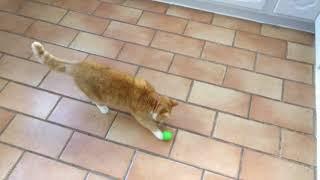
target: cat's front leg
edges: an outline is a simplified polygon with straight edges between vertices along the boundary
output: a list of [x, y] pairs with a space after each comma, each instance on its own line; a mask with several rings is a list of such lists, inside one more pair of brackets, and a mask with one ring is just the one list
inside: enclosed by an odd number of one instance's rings
[[147, 118], [144, 118], [138, 115], [133, 115], [138, 122], [143, 126], [152, 132], [154, 136], [160, 140], [163, 140], [163, 134], [162, 132], [157, 125], [157, 123], [152, 120], [151, 119], [146, 117]]
[[109, 108], [108, 107], [104, 105], [100, 105], [96, 103], [95, 103], [97, 107], [100, 111], [102, 114], [107, 114], [109, 110]]

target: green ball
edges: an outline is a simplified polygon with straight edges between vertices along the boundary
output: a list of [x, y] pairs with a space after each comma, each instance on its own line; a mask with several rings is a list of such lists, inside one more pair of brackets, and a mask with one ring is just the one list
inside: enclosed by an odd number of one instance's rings
[[169, 131], [164, 131], [162, 132], [163, 140], [166, 141], [170, 141], [172, 139], [173, 135], [173, 133]]

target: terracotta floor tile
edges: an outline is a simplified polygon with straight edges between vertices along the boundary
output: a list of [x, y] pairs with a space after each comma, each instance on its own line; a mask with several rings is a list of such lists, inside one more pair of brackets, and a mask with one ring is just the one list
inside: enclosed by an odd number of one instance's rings
[[282, 150], [282, 156], [289, 159], [312, 165], [316, 165], [316, 140], [313, 136], [309, 135], [300, 134], [298, 133], [286, 130], [282, 130], [282, 142], [281, 146]]
[[117, 113], [113, 111], [108, 112], [108, 114], [102, 114], [96, 106], [91, 105], [71, 99], [63, 98], [49, 117], [49, 121], [55, 122], [61, 124], [93, 134], [98, 136], [105, 137], [105, 136], [113, 121]]
[[75, 30], [56, 25], [44, 22], [37, 21], [29, 28], [25, 34], [26, 34], [26, 36], [45, 41], [64, 46], [68, 46], [68, 45], [74, 38], [77, 34], [77, 31]]
[[214, 132], [214, 137], [237, 144], [245, 146], [265, 152], [274, 154], [278, 154], [279, 150], [280, 128], [273, 126], [255, 122], [253, 121], [233, 116], [227, 114], [219, 113], [216, 126]]
[[5, 129], [8, 124], [13, 118], [15, 114], [14, 113], [7, 110], [1, 109], [0, 110], [0, 133]]
[[[88, 54], [86, 53], [71, 49], [56, 45], [45, 43], [43, 43], [44, 46], [46, 50], [53, 54], [53, 55], [68, 61], [73, 62], [80, 62], [84, 60], [87, 56]], [[30, 59], [34, 61], [39, 61], [35, 58], [34, 54]]]
[[316, 107], [315, 106], [315, 88], [311, 86], [294, 82], [290, 81], [285, 81], [284, 84], [284, 90], [283, 101], [299, 105], [306, 106], [312, 108]]
[[288, 59], [292, 59], [297, 61], [309, 63], [314, 64], [315, 62], [315, 49], [312, 47], [299, 44], [288, 42], [288, 48], [287, 57]]
[[226, 71], [226, 67], [223, 65], [214, 64], [206, 61], [202, 61], [198, 59], [192, 58], [187, 57], [179, 55], [176, 55], [170, 68], [169, 72], [175, 74], [188, 77], [193, 79], [200, 80], [216, 84], [222, 84], [223, 79]]
[[126, 2], [122, 4], [129, 7], [131, 7], [136, 8], [144, 10], [149, 11], [160, 13], [164, 13], [168, 7], [168, 5], [164, 3], [160, 3], [155, 1], [149, 0], [127, 0], [129, 1], [124, 1]]
[[125, 23], [118, 22], [116, 21], [112, 21], [111, 23], [104, 34], [104, 36], [110, 37], [121, 40], [135, 43], [148, 46], [151, 41], [154, 35], [155, 31], [150, 29]]
[[216, 174], [206, 171], [205, 172], [203, 178], [203, 180], [231, 180], [233, 179], [229, 178]]
[[186, 29], [184, 33], [185, 35], [201, 39], [219, 43], [227, 45], [232, 45], [235, 34], [235, 31], [233, 30], [228, 29], [211, 25], [190, 21], [188, 24]]
[[250, 118], [260, 121], [269, 123], [277, 125], [298, 131], [309, 133], [313, 133], [313, 111], [310, 109], [300, 107], [280, 102], [259, 97], [253, 95], [251, 107]]
[[105, 64], [105, 65], [115, 69], [117, 70], [128, 74], [134, 76], [137, 71], [138, 67], [134, 65], [129, 64], [114, 60], [97, 56], [93, 55], [89, 55], [87, 59], [90, 61], [95, 61], [99, 63]]
[[212, 139], [207, 138], [197, 135], [183, 131], [179, 131], [177, 135], [176, 139], [171, 155], [172, 158], [198, 166], [202, 168], [210, 170], [224, 174], [234, 177], [236, 176], [238, 171], [240, 158], [240, 148], [227, 144], [216, 141]]
[[245, 150], [243, 156], [241, 174], [240, 179], [268, 180], [286, 180], [314, 180], [314, 174], [313, 169], [297, 164], [276, 158], [263, 154], [257, 152], [249, 151]]
[[224, 86], [233, 88], [245, 91], [251, 93], [260, 95], [268, 97], [275, 99], [281, 100], [282, 88], [282, 80], [268, 76], [259, 74], [252, 72], [234, 68], [228, 68], [224, 82]]
[[21, 160], [8, 179], [13, 180], [17, 180], [21, 179], [28, 180], [44, 180], [42, 179], [50, 180], [65, 179], [72, 180], [76, 180], [83, 179], [87, 173], [83, 170], [81, 170], [71, 166], [49, 159], [42, 157], [41, 156], [29, 153], [26, 153], [22, 158]]
[[188, 101], [194, 103], [198, 104], [212, 108], [228, 112], [242, 116], [246, 117], [249, 109], [249, 104], [250, 96], [247, 94], [239, 92], [234, 90], [223, 88], [216, 86], [200, 82], [195, 81]]
[[78, 29], [80, 30], [98, 34], [102, 34], [105, 30], [108, 24], [109, 24], [109, 20], [104, 19], [91, 16], [88, 15], [70, 11], [63, 19], [60, 23], [62, 25], [72, 28]]
[[141, 69], [140, 69], [137, 75], [139, 77], [143, 78], [153, 85], [155, 87], [156, 91], [162, 94], [179, 99], [184, 100], [186, 99], [191, 83], [191, 80], [190, 80], [172, 75], [163, 73], [161, 72], [150, 70], [143, 68]]
[[55, 0], [53, 3], [53, 5], [68, 9], [80, 12], [90, 14], [88, 13], [93, 13], [95, 9], [99, 6], [100, 2], [97, 0]]
[[61, 157], [62, 160], [71, 163], [76, 164], [82, 167], [92, 170], [111, 175], [118, 178], [122, 178], [125, 174], [130, 162], [131, 158], [133, 154], [133, 150], [126, 147], [115, 144], [101, 140], [85, 135], [79, 133], [75, 133], [72, 137], [65, 150]]
[[219, 26], [223, 26], [224, 27], [233, 29], [243, 31], [254, 33], [259, 33], [261, 28], [261, 24], [255, 22], [231, 17], [215, 14], [213, 20], [212, 24]]
[[179, 102], [179, 105], [174, 108], [168, 122], [168, 124], [181, 128], [195, 132], [205, 135], [209, 136], [213, 128], [214, 118], [217, 112], [196, 106], [185, 103]]
[[199, 57], [203, 46], [204, 45], [204, 41], [199, 40], [182, 36], [177, 35], [169, 33], [161, 32], [157, 32], [151, 45], [153, 47], [170, 51], [190, 56], [195, 57]]
[[32, 62], [22, 59], [11, 56], [6, 55], [1, 58], [0, 63], [0, 76], [9, 79], [23, 83], [34, 86], [37, 86], [44, 77], [49, 70], [47, 67], [37, 63]]
[[31, 39], [20, 36], [6, 32], [0, 31], [0, 36], [1, 42], [7, 42], [5, 43], [0, 43], [0, 51], [8, 53], [19, 57], [28, 58], [32, 55], [32, 51], [30, 47], [31, 43], [33, 42]]
[[87, 180], [113, 180], [111, 178], [103, 177], [103, 176], [91, 173], [89, 173], [86, 179]]
[[[150, 180], [148, 179], [157, 180], [167, 179], [182, 180], [197, 180], [201, 178], [201, 170], [193, 167], [189, 166], [176, 162], [166, 159], [150, 155], [140, 152], [138, 152], [135, 157], [127, 178], [129, 180]], [[174, 173], [167, 173], [173, 170], [174, 170]]]
[[72, 48], [90, 53], [107, 57], [111, 58], [115, 58], [119, 52], [124, 43], [119, 41], [99, 36], [87, 33], [81, 32], [80, 32], [70, 46]]
[[1, 179], [5, 179], [5, 178], [9, 172], [13, 167], [18, 160], [22, 153], [22, 151], [18, 149], [0, 143], [0, 177]]
[[120, 60], [152, 68], [164, 71], [167, 71], [171, 62], [173, 57], [173, 53], [166, 52], [159, 50], [142, 46], [140, 46], [132, 44], [125, 44], [125, 45], [120, 54], [118, 58]]
[[[123, 114], [118, 114], [115, 121], [113, 122], [112, 127], [111, 127], [107, 136], [107, 139], [124, 144], [140, 148], [154, 153], [159, 154], [166, 156], [169, 154], [170, 148], [172, 144], [172, 141], [168, 142], [158, 140], [151, 132], [139, 124], [133, 117]], [[168, 130], [174, 133], [175, 131], [174, 129], [170, 129]]]
[[17, 115], [12, 121], [7, 128], [0, 137], [0, 140], [32, 151], [52, 157], [57, 157], [62, 150], [67, 141], [71, 134], [71, 130], [70, 130], [32, 118], [22, 115]]
[[6, 87], [0, 94], [0, 106], [1, 106], [21, 112], [41, 118], [46, 118], [46, 117], [54, 106], [58, 100], [59, 97], [55, 95], [42, 91], [14, 83], [9, 83]]
[[22, 7], [19, 11], [18, 13], [25, 16], [50, 22], [54, 23], [58, 23], [59, 21], [64, 15], [67, 11], [64, 9], [59, 8], [51, 6], [38, 3], [30, 2], [25, 2]]
[[298, 31], [291, 29], [284, 28], [280, 27], [263, 24], [262, 26], [261, 33], [262, 35], [280, 39], [301, 43], [309, 45], [313, 45], [314, 41], [314, 37], [311, 33], [301, 32], [303, 31]]
[[1, 79], [0, 80], [0, 91], [3, 89], [8, 82], [7, 80]]
[[275, 58], [259, 54], [257, 58], [256, 69], [257, 72], [259, 72], [270, 75], [291, 80], [308, 83], [308, 84], [312, 84], [313, 79], [312, 74], [313, 70], [311, 65], [304, 64], [296, 62], [288, 61], [283, 59]]
[[41, 88], [57, 93], [72, 97], [78, 99], [82, 100], [87, 101], [89, 100], [87, 96], [77, 87], [72, 77], [66, 74], [61, 73], [52, 71], [52, 73], [51, 71], [42, 83], [41, 82], [40, 88]]
[[28, 27], [34, 22], [34, 20], [12, 14], [11, 14], [4, 12], [0, 12], [0, 20], [1, 22], [0, 26], [0, 30], [3, 30], [12, 32], [21, 34], [25, 32]]
[[233, 66], [246, 69], [252, 70], [254, 65], [255, 59], [255, 53], [253, 52], [231, 47], [213, 43], [207, 42], [206, 41], [202, 55], [202, 58], [205, 59], [216, 62]]
[[26, 0], [4, 0], [0, 1], [0, 10], [11, 12], [16, 12], [22, 5], [25, 1]]
[[213, 16], [213, 15], [214, 14], [203, 11], [201, 11], [194, 9], [177, 6], [171, 5], [167, 11], [167, 14], [170, 15], [179, 17], [184, 18], [195, 21], [206, 23], [210, 23]]
[[94, 14], [97, 16], [99, 16], [103, 17], [117, 20], [129, 23], [136, 24], [142, 12], [141, 10], [136, 9], [118, 5], [114, 4], [106, 3], [102, 3], [97, 9]]
[[138, 23], [140, 25], [144, 26], [161, 30], [176, 33], [183, 33], [187, 23], [187, 20], [179, 18], [172, 16], [163, 15], [155, 13], [145, 12], [144, 12], [141, 17]]
[[285, 57], [285, 53], [286, 51], [287, 45], [286, 41], [271, 38], [245, 32], [237, 32], [236, 35], [235, 42], [234, 46], [237, 47], [246, 49], [259, 52], [278, 57]]

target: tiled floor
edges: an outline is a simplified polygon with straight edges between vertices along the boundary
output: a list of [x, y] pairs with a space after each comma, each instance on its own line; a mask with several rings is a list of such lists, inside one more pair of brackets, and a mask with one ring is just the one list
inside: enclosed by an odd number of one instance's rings
[[[313, 180], [315, 172], [315, 113], [313, 68], [314, 60], [314, 38], [311, 34], [275, 27], [204, 12], [142, 0], [0, 0], [0, 179], [29, 180], [85, 180], [106, 180], [110, 179], [151, 180], [163, 179], [174, 180]], [[76, 88], [70, 77], [51, 71], [46, 67], [36, 62], [31, 52], [30, 43], [36, 39], [42, 41], [47, 49], [58, 56], [75, 61], [91, 59], [129, 73], [149, 80], [159, 92], [179, 100], [180, 104], [173, 113], [168, 128], [176, 134], [172, 142], [162, 142], [157, 140], [125, 113], [115, 109], [107, 115], [100, 114], [96, 107], [89, 103], [85, 95]]]

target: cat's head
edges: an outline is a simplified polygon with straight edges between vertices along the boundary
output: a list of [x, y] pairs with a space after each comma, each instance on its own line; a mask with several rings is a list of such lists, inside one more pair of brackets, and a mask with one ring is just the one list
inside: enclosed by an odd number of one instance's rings
[[158, 99], [158, 104], [152, 115], [153, 119], [158, 122], [161, 123], [163, 123], [168, 120], [168, 119], [171, 114], [173, 107], [177, 106], [178, 104], [178, 102], [165, 96], [160, 96], [159, 101]]

